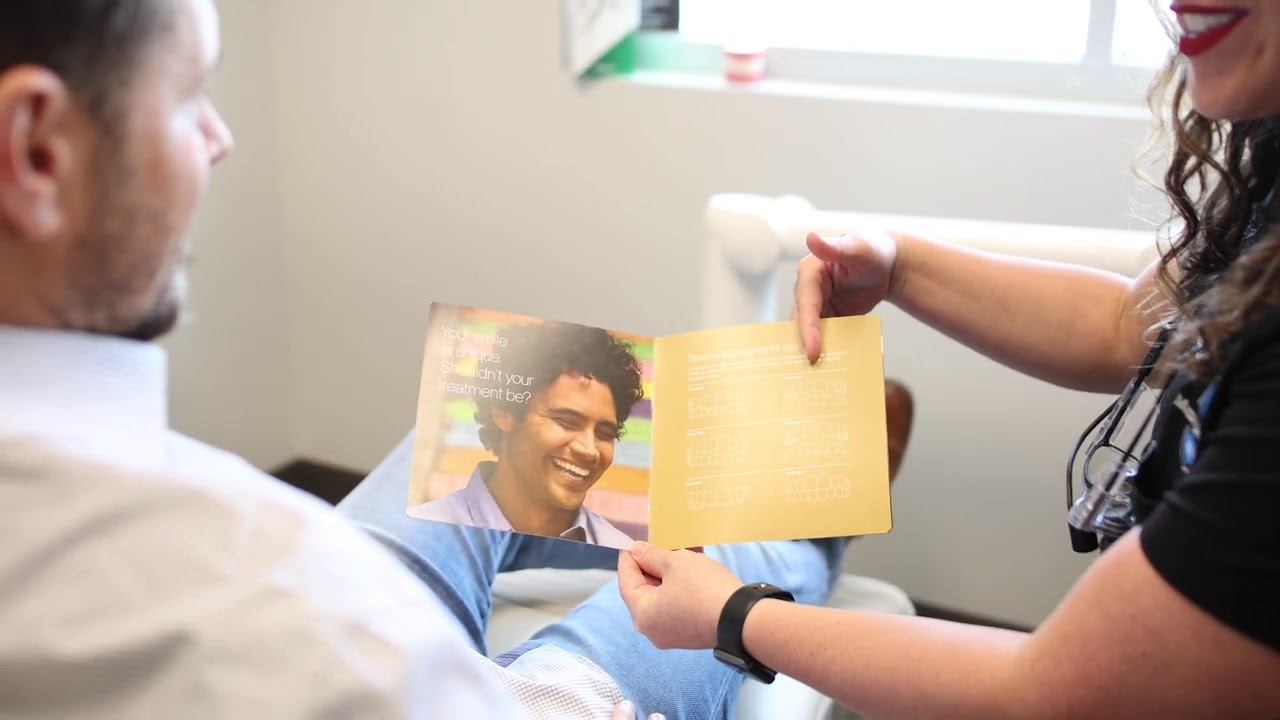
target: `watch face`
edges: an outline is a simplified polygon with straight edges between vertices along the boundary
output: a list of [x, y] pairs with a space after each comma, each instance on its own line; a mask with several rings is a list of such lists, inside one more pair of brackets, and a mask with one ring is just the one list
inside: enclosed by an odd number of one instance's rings
[[770, 685], [776, 677], [776, 672], [758, 663], [745, 660], [719, 648], [715, 648], [714, 655], [717, 659], [751, 678]]
[[746, 662], [741, 658], [719, 648], [714, 648], [714, 657], [718, 660], [738, 670], [745, 672], [748, 670]]

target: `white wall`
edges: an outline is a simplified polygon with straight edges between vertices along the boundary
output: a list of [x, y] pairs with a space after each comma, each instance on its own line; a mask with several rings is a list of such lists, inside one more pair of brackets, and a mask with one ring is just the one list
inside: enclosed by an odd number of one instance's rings
[[[1125, 113], [1096, 116], [683, 89], [614, 80], [582, 89], [561, 71], [558, 3], [392, 0], [364, 3], [335, 0], [224, 0], [229, 72], [243, 86], [221, 100], [252, 127], [220, 179], [225, 196], [210, 203], [202, 236], [220, 235], [222, 261], [206, 258], [195, 278], [203, 338], [197, 367], [179, 378], [175, 414], [199, 434], [260, 458], [284, 451], [358, 468], [371, 468], [413, 422], [425, 313], [429, 300], [476, 304], [657, 335], [697, 326], [703, 206], [709, 194], [728, 191], [802, 195], [824, 208], [1116, 227], [1129, 226], [1129, 163], [1146, 127]], [[899, 582], [919, 597], [1028, 623], [1042, 619], [1082, 566], [1066, 549], [1064, 530], [1052, 557], [1038, 558], [1039, 544], [984, 531], [980, 541], [1016, 544], [984, 577], [969, 577], [929, 554], [928, 537], [896, 552], [891, 537], [868, 544], [869, 569]], [[907, 477], [896, 499], [900, 522], [924, 527], [965, 510], [930, 502], [930, 485], [956, 479]], [[263, 391], [249, 424], [237, 427], [225, 413], [250, 385]], [[982, 416], [929, 417], [930, 398], [920, 398], [921, 422], [940, 427], [978, 422]], [[970, 478], [974, 507], [1002, 501], [992, 484]], [[282, 215], [277, 227], [268, 198], [271, 161]], [[1056, 508], [1025, 508], [1031, 517], [1061, 517]], [[228, 292], [228, 281], [247, 276], [251, 290]], [[1059, 475], [1026, 481], [1050, 483], [1057, 503]], [[214, 319], [211, 297], [231, 302]], [[1071, 438], [1046, 439], [1066, 451]], [[291, 416], [290, 436], [278, 431]], [[983, 393], [1019, 392], [992, 386]], [[188, 403], [209, 413], [183, 412]]]
[[262, 467], [272, 468], [293, 457], [288, 342], [284, 303], [284, 244], [281, 239], [274, 163], [271, 61], [273, 42], [270, 18], [257, 3], [235, 0], [221, 3], [225, 62], [210, 88], [235, 135], [238, 148], [226, 162], [215, 170], [209, 194], [196, 222], [192, 239], [193, 260], [190, 266], [189, 322], [166, 340], [171, 370], [171, 421], [176, 429], [239, 453]]
[[359, 467], [371, 466], [412, 422], [424, 311], [430, 299], [481, 304], [647, 333], [686, 330], [697, 323], [702, 204], [714, 192], [800, 193], [820, 207], [1107, 226], [1126, 224], [1129, 159], [1144, 127], [1133, 120], [960, 110], [677, 89], [611, 82], [581, 90], [561, 71], [557, 3], [481, 3], [465, 0], [351, 2], [279, 0], [270, 4], [276, 32], [277, 132], [287, 229], [291, 333], [297, 360], [293, 390], [300, 403], [299, 452]]

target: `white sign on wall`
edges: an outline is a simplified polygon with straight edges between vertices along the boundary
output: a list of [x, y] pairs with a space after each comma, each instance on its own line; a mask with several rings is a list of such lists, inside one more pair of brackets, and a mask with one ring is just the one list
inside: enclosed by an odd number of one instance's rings
[[631, 33], [639, 28], [641, 19], [641, 0], [564, 0], [565, 20], [566, 61], [571, 72], [576, 76], [580, 76]]

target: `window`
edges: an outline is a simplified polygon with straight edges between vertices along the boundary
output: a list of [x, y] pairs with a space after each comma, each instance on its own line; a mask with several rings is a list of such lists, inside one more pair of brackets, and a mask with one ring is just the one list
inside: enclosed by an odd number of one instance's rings
[[771, 77], [796, 80], [874, 82], [902, 87], [997, 91], [1106, 99], [1138, 98], [1151, 72], [1174, 47], [1167, 30], [1169, 12], [1149, 0], [1062, 0], [1053, 3], [1030, 0], [691, 0], [679, 0], [679, 32], [648, 41], [650, 52], [641, 54], [643, 64], [660, 69], [714, 71], [721, 48], [769, 48]]
[[1172, 28], [1174, 22], [1170, 13], [1156, 14], [1150, 3], [1140, 0], [1118, 0], [1115, 9], [1114, 41], [1111, 52], [1111, 61], [1117, 64], [1154, 67], [1160, 65], [1174, 46], [1166, 28]]

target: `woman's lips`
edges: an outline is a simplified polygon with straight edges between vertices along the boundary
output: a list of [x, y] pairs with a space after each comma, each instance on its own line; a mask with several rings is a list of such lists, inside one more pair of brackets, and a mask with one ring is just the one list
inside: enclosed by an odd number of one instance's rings
[[1193, 57], [1206, 53], [1224, 40], [1239, 24], [1248, 15], [1247, 11], [1229, 8], [1213, 8], [1201, 6], [1174, 4], [1171, 9], [1178, 15], [1182, 33], [1179, 39], [1179, 50], [1184, 56]]

